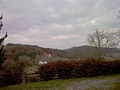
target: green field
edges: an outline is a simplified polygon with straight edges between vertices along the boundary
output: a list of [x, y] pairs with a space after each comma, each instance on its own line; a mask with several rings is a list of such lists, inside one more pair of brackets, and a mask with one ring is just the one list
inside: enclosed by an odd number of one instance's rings
[[64, 80], [58, 79], [60, 80], [43, 81], [32, 83], [23, 84], [19, 85], [9, 86], [4, 88], [0, 88], [0, 90], [120, 90], [120, 75], [111, 75], [107, 76], [103, 76], [95, 77], [85, 78], [69, 79]]

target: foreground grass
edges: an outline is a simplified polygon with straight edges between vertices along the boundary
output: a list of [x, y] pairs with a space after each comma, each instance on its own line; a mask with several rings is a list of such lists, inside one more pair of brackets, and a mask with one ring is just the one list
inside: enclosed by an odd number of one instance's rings
[[109, 90], [120, 90], [120, 77], [116, 83], [115, 82], [112, 88]]
[[[120, 90], [120, 75], [111, 75], [107, 76], [103, 76], [95, 77], [85, 78], [69, 79], [63, 80], [59, 79], [59, 80], [43, 81], [32, 83], [23, 84], [11, 86], [6, 87], [2, 88], [0, 88], [0, 90], [77, 90], [81, 90], [76, 88], [78, 86], [74, 86], [75, 85], [71, 84], [75, 82], [80, 83], [78, 87], [80, 87], [81, 83], [89, 80], [90, 81], [99, 80], [97, 81], [101, 80], [105, 80], [114, 79], [117, 81], [113, 82], [108, 82], [110, 81], [103, 83], [103, 87], [104, 85], [106, 86], [110, 86], [106, 89], [103, 88], [99, 87], [101, 88], [93, 87], [93, 86], [83, 90]], [[73, 85], [75, 88], [73, 89], [73, 87], [70, 89], [71, 88], [66, 88]]]

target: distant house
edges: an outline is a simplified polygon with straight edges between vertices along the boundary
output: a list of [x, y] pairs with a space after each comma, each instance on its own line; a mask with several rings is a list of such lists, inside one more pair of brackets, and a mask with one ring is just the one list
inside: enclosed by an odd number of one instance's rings
[[45, 61], [39, 61], [39, 64], [47, 64], [47, 62]]
[[47, 57], [52, 57], [52, 55], [48, 53], [44, 52], [43, 55]]

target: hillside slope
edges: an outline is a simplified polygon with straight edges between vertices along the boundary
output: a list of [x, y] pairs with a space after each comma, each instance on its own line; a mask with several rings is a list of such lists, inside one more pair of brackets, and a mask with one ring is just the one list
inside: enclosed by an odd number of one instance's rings
[[[96, 48], [94, 47], [89, 46], [87, 45], [83, 45], [85, 46], [74, 47], [67, 49], [63, 50], [67, 52], [68, 56], [69, 57], [73, 58], [76, 57], [80, 57], [81, 58], [93, 56], [93, 52], [94, 52]], [[108, 56], [106, 57], [111, 58], [117, 58], [115, 59], [120, 58], [120, 49], [118, 48], [109, 48], [111, 49], [102, 48], [107, 51], [108, 51]]]
[[53, 59], [66, 58], [66, 51], [55, 49], [47, 48], [39, 47], [35, 45], [30, 45], [16, 44], [12, 44], [10, 43], [5, 46], [7, 52], [5, 53], [7, 53], [7, 57], [10, 59], [19, 60], [23, 59], [26, 60], [30, 60], [45, 61], [51, 61]]
[[[36, 62], [41, 61], [47, 61], [49, 62], [59, 60], [74, 59], [84, 58], [88, 57], [93, 56], [93, 52], [95, 49], [95, 47], [88, 46], [86, 45], [78, 47], [73, 47], [68, 49], [62, 50], [57, 49], [45, 48], [34, 45], [30, 45], [16, 44], [15, 44], [10, 43], [6, 45], [7, 57], [10, 59], [19, 60], [23, 59], [21, 60], [31, 60]], [[109, 50], [109, 54], [108, 57], [111, 58], [120, 58], [120, 49], [116, 48], [113, 48]]]

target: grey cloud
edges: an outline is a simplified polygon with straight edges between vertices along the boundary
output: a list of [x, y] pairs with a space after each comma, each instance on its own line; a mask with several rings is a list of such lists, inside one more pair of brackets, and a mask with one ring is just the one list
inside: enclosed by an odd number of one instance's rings
[[[4, 22], [4, 31], [9, 33], [10, 36], [6, 42], [11, 42], [24, 43], [20, 40], [20, 36], [24, 37], [24, 40], [28, 41], [29, 44], [32, 43], [36, 44], [40, 46], [49, 47], [61, 48], [65, 48], [76, 45], [82, 45], [87, 43], [86, 40], [88, 33], [90, 33], [96, 29], [96, 28], [101, 29], [105, 29], [107, 30], [117, 28], [119, 25], [117, 19], [116, 21], [116, 16], [120, 7], [120, 1], [118, 0], [0, 0], [0, 13], [4, 14], [3, 24]], [[67, 38], [67, 42], [66, 40], [53, 40], [50, 38], [55, 37], [62, 38], [62, 35], [63, 36], [67, 37], [73, 34], [74, 34], [80, 37], [75, 38]], [[32, 33], [31, 32], [30, 30], [35, 30], [37, 33], [37, 29], [39, 31], [38, 34], [29, 35]], [[17, 39], [13, 38], [17, 36]]]

